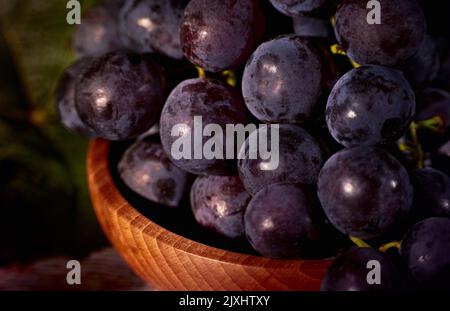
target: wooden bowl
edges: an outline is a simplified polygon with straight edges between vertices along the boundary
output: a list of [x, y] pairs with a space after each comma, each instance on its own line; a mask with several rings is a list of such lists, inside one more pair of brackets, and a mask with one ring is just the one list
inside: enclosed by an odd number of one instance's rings
[[87, 172], [90, 193], [96, 215], [104, 231], [113, 245], [136, 273], [153, 287], [160, 290], [319, 290], [322, 277], [330, 264], [330, 260], [277, 260], [228, 251], [205, 245], [176, 234], [151, 221], [136, 210], [121, 194], [115, 184], [110, 170], [109, 159], [110, 142], [102, 140], [96, 140], [90, 143], [87, 161]]

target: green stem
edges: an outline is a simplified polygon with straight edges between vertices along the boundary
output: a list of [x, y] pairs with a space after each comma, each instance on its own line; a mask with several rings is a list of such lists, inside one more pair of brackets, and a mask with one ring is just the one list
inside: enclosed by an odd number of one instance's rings
[[231, 86], [234, 87], [236, 87], [237, 83], [236, 75], [234, 71], [230, 70], [226, 70], [222, 72], [222, 74], [226, 79], [226, 83]]
[[205, 70], [201, 67], [199, 66], [194, 67], [197, 69], [199, 79], [200, 78], [206, 78], [206, 74]]
[[345, 50], [338, 44], [335, 44], [330, 47], [331, 54], [347, 56], [348, 59], [354, 68], [358, 68], [362, 66], [349, 57], [348, 56]]
[[399, 241], [393, 241], [388, 243], [387, 243], [379, 247], [379, 251], [381, 252], [385, 252], [389, 250], [391, 248], [395, 248], [399, 250], [401, 245], [401, 242]]
[[419, 129], [423, 129], [432, 130], [430, 131], [441, 133], [445, 131], [445, 123], [444, 119], [440, 116], [439, 115], [432, 118], [425, 120], [415, 122], [417, 123], [418, 130]]
[[417, 132], [419, 128], [418, 124], [416, 122], [412, 122], [410, 126], [410, 133], [413, 144], [415, 147], [416, 154], [417, 166], [420, 169], [425, 167], [424, 154], [424, 152], [421, 144], [419, 140]]
[[355, 237], [349, 236], [350, 240], [356, 245], [361, 248], [372, 248], [371, 246], [364, 241], [360, 239]]

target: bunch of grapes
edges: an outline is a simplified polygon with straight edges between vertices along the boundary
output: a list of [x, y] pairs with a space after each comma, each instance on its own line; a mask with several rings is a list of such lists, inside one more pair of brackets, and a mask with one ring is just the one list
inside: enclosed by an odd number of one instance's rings
[[[450, 266], [450, 135], [450, 86], [449, 73], [450, 39], [439, 29], [418, 0], [379, 0], [371, 10], [367, 0], [114, 0], [93, 8], [87, 12], [75, 33], [74, 44], [79, 60], [65, 72], [57, 91], [57, 102], [62, 122], [68, 129], [86, 137], [129, 142], [130, 146], [118, 162], [117, 170], [122, 182], [137, 195], [176, 215], [189, 202], [191, 214], [201, 227], [231, 242], [248, 243], [259, 254], [273, 258], [318, 258], [337, 256], [322, 282], [322, 290], [389, 290], [419, 288], [449, 288]], [[201, 117], [204, 126], [215, 123], [225, 131], [227, 124], [279, 124], [279, 164], [274, 170], [267, 170], [262, 156], [235, 158], [176, 158], [171, 149], [177, 139], [174, 129], [183, 135], [192, 131], [196, 117]], [[368, 282], [368, 262], [376, 262], [380, 269], [379, 281]], [[246, 136], [246, 145], [261, 128]], [[191, 151], [199, 143], [191, 140]], [[379, 16], [370, 22], [371, 13]], [[358, 247], [348, 247], [351, 240]]]

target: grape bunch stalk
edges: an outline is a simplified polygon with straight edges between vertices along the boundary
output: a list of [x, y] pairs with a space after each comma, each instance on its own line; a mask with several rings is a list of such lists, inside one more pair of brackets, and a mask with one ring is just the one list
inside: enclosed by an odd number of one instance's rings
[[[196, 230], [209, 233], [223, 246], [241, 244], [245, 252], [281, 259], [336, 257], [322, 282], [322, 290], [362, 290], [449, 289], [450, 265], [450, 88], [449, 74], [450, 36], [437, 26], [432, 14], [439, 5], [417, 0], [378, 0], [378, 23], [369, 23], [367, 0], [132, 0], [113, 0], [91, 8], [75, 32], [74, 47], [79, 59], [63, 74], [56, 93], [56, 100], [62, 123], [73, 132], [89, 138], [104, 138], [127, 149], [113, 166], [126, 190], [145, 202], [144, 209], [163, 211], [195, 223]], [[271, 170], [266, 169], [266, 159], [259, 154], [253, 158], [243, 148], [242, 158], [175, 157], [172, 150], [178, 134], [190, 134], [197, 117], [202, 118], [204, 127], [214, 124], [224, 131], [228, 124], [260, 124], [277, 125], [279, 130], [278, 166]], [[368, 282], [369, 262], [379, 264], [380, 274]], [[258, 128], [244, 137], [245, 147], [261, 132]], [[188, 150], [194, 150], [199, 142], [194, 139], [187, 143]], [[227, 143], [223, 141], [214, 148], [224, 149]]]

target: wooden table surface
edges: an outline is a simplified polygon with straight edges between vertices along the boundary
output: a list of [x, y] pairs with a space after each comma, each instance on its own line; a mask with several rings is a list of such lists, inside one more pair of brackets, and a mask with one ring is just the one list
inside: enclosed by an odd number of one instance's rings
[[93, 291], [118, 290], [122, 291], [135, 290], [152, 290], [146, 284], [133, 273], [123, 260], [113, 248], [106, 248], [93, 253], [86, 258], [79, 260], [81, 265], [81, 285], [68, 285], [66, 281], [67, 272], [70, 271], [66, 267], [67, 262], [75, 258], [57, 257], [51, 257], [46, 259], [42, 259], [27, 265], [11, 265], [0, 268], [0, 290], [37, 290], [41, 291], [46, 290], [69, 291]]

